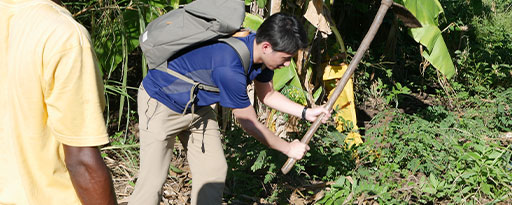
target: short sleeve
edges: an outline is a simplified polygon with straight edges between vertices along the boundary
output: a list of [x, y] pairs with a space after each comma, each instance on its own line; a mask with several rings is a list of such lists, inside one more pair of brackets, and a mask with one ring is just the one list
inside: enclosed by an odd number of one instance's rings
[[215, 83], [218, 87], [220, 91], [220, 98], [219, 102], [221, 106], [232, 108], [243, 108], [247, 107], [251, 105], [249, 97], [247, 93], [247, 85], [246, 76], [242, 73], [244, 69], [233, 69], [230, 67], [220, 67], [213, 72], [212, 77]]
[[103, 116], [103, 110], [105, 103], [102, 83], [95, 54], [90, 45], [90, 41], [88, 35], [79, 36], [80, 43], [76, 46], [62, 50], [54, 54], [45, 65], [44, 70], [44, 81], [46, 84], [44, 92], [48, 116], [48, 126], [55, 135], [58, 141], [64, 144], [72, 146], [96, 146], [108, 143], [108, 137]]
[[263, 69], [260, 74], [256, 77], [256, 80], [260, 82], [268, 82], [272, 80], [273, 79], [274, 71], [269, 69]]

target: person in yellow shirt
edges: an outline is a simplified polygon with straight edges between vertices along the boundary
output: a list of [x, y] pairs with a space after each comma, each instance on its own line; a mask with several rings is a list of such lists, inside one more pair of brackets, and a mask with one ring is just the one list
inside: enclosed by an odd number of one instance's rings
[[71, 14], [58, 3], [47, 0], [0, 0], [0, 204], [5, 205], [15, 204], [20, 205], [30, 204], [61, 205], [86, 204], [117, 204], [110, 174], [102, 159], [97, 147], [109, 142], [103, 117], [104, 99], [103, 87], [91, 41], [87, 30], [73, 19]]

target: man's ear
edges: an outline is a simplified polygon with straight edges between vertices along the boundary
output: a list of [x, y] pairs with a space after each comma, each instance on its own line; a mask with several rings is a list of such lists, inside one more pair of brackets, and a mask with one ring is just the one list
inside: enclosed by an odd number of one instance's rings
[[269, 42], [264, 41], [264, 42], [261, 43], [261, 47], [263, 52], [263, 54], [271, 53], [273, 51], [272, 46]]

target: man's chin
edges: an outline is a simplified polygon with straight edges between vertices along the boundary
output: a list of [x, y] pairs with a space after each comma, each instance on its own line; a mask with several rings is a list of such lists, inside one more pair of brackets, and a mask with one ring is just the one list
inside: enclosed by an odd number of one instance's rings
[[265, 65], [265, 68], [270, 70], [274, 70], [275, 68], [276, 67], [272, 66]]

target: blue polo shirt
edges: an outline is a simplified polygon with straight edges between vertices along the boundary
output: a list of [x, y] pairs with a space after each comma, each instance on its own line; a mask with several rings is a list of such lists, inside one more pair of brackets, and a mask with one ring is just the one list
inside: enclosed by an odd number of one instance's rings
[[[168, 63], [168, 68], [187, 76], [197, 82], [217, 87], [220, 89], [220, 93], [201, 90], [197, 90], [197, 96], [194, 102], [196, 106], [196, 110], [200, 107], [210, 105], [219, 102], [221, 106], [232, 108], [244, 108], [251, 105], [247, 91], [247, 86], [254, 80], [265, 82], [272, 80], [273, 75], [273, 71], [268, 69], [261, 69], [261, 64], [253, 64], [253, 43], [255, 38], [255, 34], [251, 34], [245, 37], [240, 38], [247, 46], [250, 52], [250, 67], [246, 76], [240, 57], [235, 50], [227, 44], [218, 42], [197, 48], [187, 52], [175, 58]], [[169, 74], [152, 68], [144, 79], [142, 83], [149, 96], [157, 100], [176, 112], [182, 113], [190, 99], [190, 92], [192, 85], [181, 80]], [[190, 105], [186, 110], [190, 113]]]

